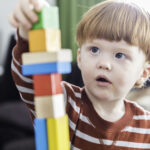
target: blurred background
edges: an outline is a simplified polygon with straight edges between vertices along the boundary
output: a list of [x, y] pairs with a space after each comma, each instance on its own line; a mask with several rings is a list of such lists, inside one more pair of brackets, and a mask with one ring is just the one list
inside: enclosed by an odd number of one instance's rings
[[[14, 8], [18, 0], [0, 0], [0, 33], [0, 150], [35, 150], [34, 141], [34, 134], [33, 127], [30, 116], [28, 110], [21, 100], [18, 92], [13, 82], [11, 74], [10, 65], [11, 67], [12, 50], [16, 42], [16, 31], [8, 22], [8, 17]], [[85, 12], [93, 5], [103, 0], [47, 0], [52, 5], [57, 5], [59, 8], [60, 21], [60, 25], [62, 37], [62, 48], [68, 48], [72, 49], [73, 54], [72, 73], [64, 76], [64, 80], [79, 86], [83, 86], [81, 75], [76, 63], [76, 54], [77, 46], [75, 40], [75, 34], [77, 25], [83, 14]], [[134, 89], [128, 94], [127, 98], [140, 104], [144, 108], [150, 112], [150, 82], [148, 81], [145, 85], [145, 87], [140, 89]], [[144, 0], [140, 1], [136, 0], [141, 4], [139, 5], [145, 5], [149, 11], [148, 0]]]

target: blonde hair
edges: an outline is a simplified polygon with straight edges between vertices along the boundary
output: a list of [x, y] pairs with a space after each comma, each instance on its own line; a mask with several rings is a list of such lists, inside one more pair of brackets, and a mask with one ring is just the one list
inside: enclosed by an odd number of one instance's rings
[[104, 39], [112, 41], [114, 40], [117, 41], [124, 40], [129, 44], [137, 46], [145, 52], [148, 61], [150, 61], [150, 16], [149, 12], [140, 7], [134, 3], [128, 2], [126, 1], [128, 0], [108, 0], [94, 6], [84, 15], [79, 24], [77, 30], [76, 39], [79, 46], [80, 46], [87, 40], [91, 40], [97, 38]]

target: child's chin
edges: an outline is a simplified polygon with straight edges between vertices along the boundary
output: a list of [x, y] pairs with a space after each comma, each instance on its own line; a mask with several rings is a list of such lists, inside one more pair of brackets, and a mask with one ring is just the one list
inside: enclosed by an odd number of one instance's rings
[[99, 95], [98, 98], [100, 101], [112, 101], [114, 100], [109, 97], [111, 96], [103, 95]]

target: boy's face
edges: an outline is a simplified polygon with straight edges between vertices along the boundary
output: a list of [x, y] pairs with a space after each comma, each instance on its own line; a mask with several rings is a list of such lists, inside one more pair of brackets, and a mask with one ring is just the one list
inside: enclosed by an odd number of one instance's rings
[[86, 91], [88, 95], [89, 96], [97, 99], [98, 100], [109, 100], [107, 101], [118, 100], [123, 99], [128, 93], [140, 77], [143, 76], [145, 61], [145, 55], [142, 50], [139, 50], [137, 46], [132, 46], [128, 44], [124, 41], [123, 40], [118, 42], [114, 41], [112, 42], [102, 39], [95, 39], [95, 40], [88, 42], [90, 41], [85, 42], [78, 51], [77, 62], [78, 60], [78, 65], [81, 71]]

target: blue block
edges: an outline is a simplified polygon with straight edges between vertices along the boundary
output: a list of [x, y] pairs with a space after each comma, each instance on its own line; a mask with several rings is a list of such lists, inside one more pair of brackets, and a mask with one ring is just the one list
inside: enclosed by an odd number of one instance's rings
[[46, 119], [36, 119], [34, 120], [35, 128], [34, 127], [35, 138], [36, 150], [48, 150], [48, 146], [47, 133]]
[[69, 62], [54, 62], [50, 63], [46, 63], [36, 64], [26, 65], [22, 65], [22, 71], [23, 75], [27, 76], [29, 75], [44, 74], [58, 73], [62, 74], [66, 74], [71, 72], [71, 63]]

